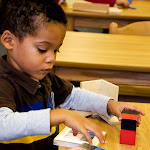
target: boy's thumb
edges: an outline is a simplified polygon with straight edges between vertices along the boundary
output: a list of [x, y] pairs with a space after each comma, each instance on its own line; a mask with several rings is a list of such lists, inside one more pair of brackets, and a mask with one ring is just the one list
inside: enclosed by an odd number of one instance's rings
[[120, 111], [119, 110], [116, 114], [116, 115], [118, 118], [120, 122], [122, 119], [122, 115]]

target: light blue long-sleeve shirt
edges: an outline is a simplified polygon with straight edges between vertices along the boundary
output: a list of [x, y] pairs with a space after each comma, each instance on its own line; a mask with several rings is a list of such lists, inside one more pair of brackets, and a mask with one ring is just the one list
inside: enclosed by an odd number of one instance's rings
[[[37, 110], [33, 111], [25, 112], [18, 113], [20, 112], [14, 112], [9, 108], [5, 107], [1, 107], [3, 108], [0, 108], [0, 141], [7, 141], [27, 136], [40, 135], [50, 135], [50, 109]], [[71, 94], [69, 95], [64, 103], [60, 105], [61, 108], [68, 109], [73, 109], [78, 110], [95, 112], [109, 117], [107, 111], [107, 104], [110, 99], [109, 97], [104, 96], [100, 94], [96, 94], [92, 92], [82, 89], [73, 87]]]

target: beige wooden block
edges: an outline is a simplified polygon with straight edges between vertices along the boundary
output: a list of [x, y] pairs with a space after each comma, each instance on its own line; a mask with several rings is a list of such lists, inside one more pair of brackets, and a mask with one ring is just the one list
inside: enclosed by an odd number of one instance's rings
[[102, 79], [98, 80], [96, 80], [86, 81], [80, 82], [80, 87], [90, 91], [94, 92], [98, 94], [102, 94], [109, 97], [114, 98], [117, 102], [118, 100], [119, 86], [118, 86], [107, 81]]
[[123, 10], [124, 9], [120, 9], [116, 7], [109, 7], [109, 9], [108, 13], [112, 15], [119, 15]]
[[108, 13], [109, 5], [110, 4], [103, 4], [97, 3], [83, 2], [75, 2], [73, 5], [73, 10], [80, 11], [94, 12], [99, 13]]
[[[107, 81], [102, 79], [98, 80], [96, 80], [86, 81], [80, 82], [80, 87], [90, 91], [94, 92], [98, 94], [100, 94], [113, 98], [117, 101], [118, 101], [119, 86], [118, 86]], [[116, 116], [114, 116], [110, 118], [108, 118], [102, 115], [99, 115], [102, 119], [106, 121], [108, 124], [113, 125], [119, 124], [120, 122]], [[94, 115], [93, 116], [94, 118]]]

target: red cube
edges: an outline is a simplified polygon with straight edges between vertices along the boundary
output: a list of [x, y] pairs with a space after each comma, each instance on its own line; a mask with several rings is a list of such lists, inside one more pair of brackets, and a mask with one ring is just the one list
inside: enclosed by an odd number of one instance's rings
[[135, 145], [136, 133], [136, 131], [131, 130], [127, 130], [121, 129], [120, 134], [120, 144], [134, 145]]

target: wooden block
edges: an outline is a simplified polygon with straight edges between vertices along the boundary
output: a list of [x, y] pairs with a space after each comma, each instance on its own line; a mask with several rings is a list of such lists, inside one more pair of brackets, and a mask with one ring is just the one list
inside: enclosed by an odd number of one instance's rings
[[104, 14], [108, 13], [109, 5], [110, 4], [103, 4], [97, 3], [83, 2], [75, 2], [73, 5], [73, 10], [80, 11], [94, 12], [97, 13], [106, 13]]
[[[84, 135], [82, 133], [78, 132], [79, 133], [75, 136], [74, 137], [72, 129], [66, 126], [54, 139], [53, 142], [54, 145], [66, 147], [72, 148], [85, 143], [89, 144], [88, 143], [88, 142]], [[99, 144], [99, 140], [98, 139], [95, 135], [93, 137], [93, 134], [89, 132], [90, 136], [91, 135], [93, 146], [97, 146]], [[107, 135], [106, 134], [106, 132], [104, 131], [102, 131], [103, 136]]]
[[123, 110], [122, 115], [121, 127], [120, 136], [120, 144], [122, 144], [135, 145], [136, 131], [136, 125], [138, 117], [138, 112], [130, 110]]
[[123, 113], [122, 115], [122, 119], [128, 119], [137, 121], [138, 117], [138, 115], [131, 114], [127, 114]]
[[95, 146], [92, 146], [86, 143], [82, 144], [74, 148], [68, 150], [106, 150]]
[[132, 110], [123, 110], [122, 113], [123, 115], [123, 113], [128, 114], [133, 114], [138, 115], [139, 113], [139, 112]]
[[[112, 98], [116, 100], [117, 102], [118, 100], [119, 86], [116, 85], [102, 79], [98, 80], [96, 80], [86, 81], [80, 82], [80, 87], [90, 91], [95, 92], [95, 93], [104, 95]], [[120, 122], [116, 116], [111, 117], [113, 118], [108, 118], [102, 115], [99, 116], [108, 123], [108, 124], [113, 125], [119, 124]]]
[[109, 9], [108, 13], [112, 15], [120, 15], [120, 13], [124, 10], [114, 7], [109, 7]]
[[96, 80], [86, 81], [80, 82], [80, 87], [90, 91], [94, 92], [98, 94], [102, 94], [109, 97], [114, 98], [117, 102], [118, 100], [119, 86], [116, 85], [102, 79], [98, 80]]
[[121, 129], [130, 130], [136, 131], [136, 125], [138, 117], [138, 112], [135, 111], [125, 110], [122, 112], [122, 114]]
[[136, 131], [129, 130], [125, 130], [121, 129], [120, 134], [120, 144], [134, 145], [135, 145], [136, 133]]
[[91, 150], [92, 150], [98, 147], [94, 146], [92, 146], [86, 143], [85, 143], [78, 146], [86, 149]]
[[136, 131], [136, 122], [137, 124], [136, 120], [124, 119], [122, 119], [121, 124], [121, 129], [128, 130]]

